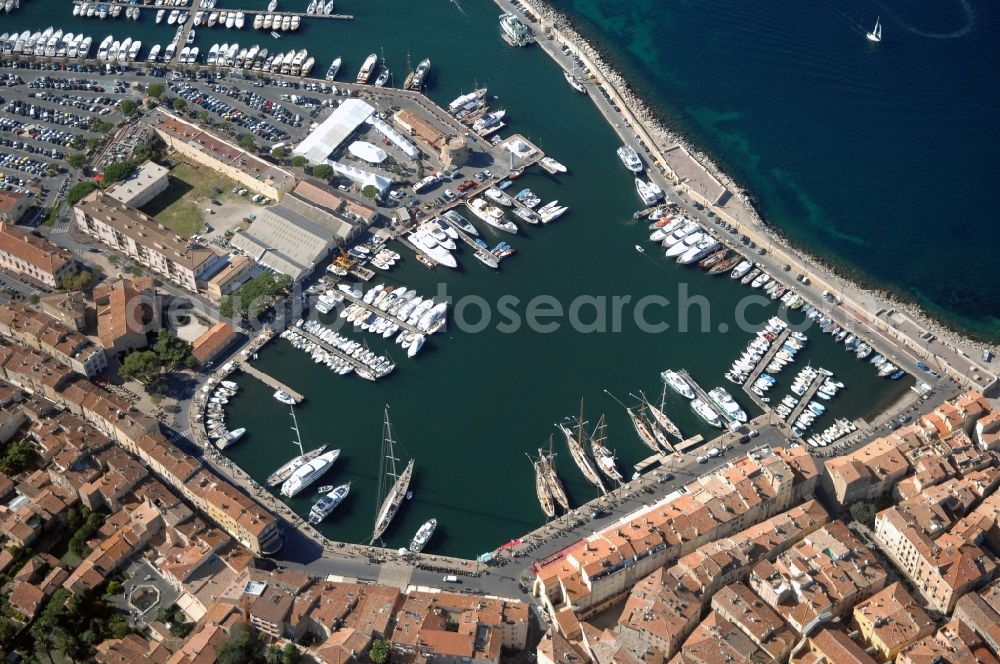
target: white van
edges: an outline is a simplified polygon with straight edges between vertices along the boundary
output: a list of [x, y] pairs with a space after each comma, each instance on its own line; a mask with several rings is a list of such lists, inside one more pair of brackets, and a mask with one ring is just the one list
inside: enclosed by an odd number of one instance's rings
[[443, 581], [445, 582], [452, 583], [458, 583], [459, 581], [457, 576], [455, 575], [447, 575], [443, 577]]

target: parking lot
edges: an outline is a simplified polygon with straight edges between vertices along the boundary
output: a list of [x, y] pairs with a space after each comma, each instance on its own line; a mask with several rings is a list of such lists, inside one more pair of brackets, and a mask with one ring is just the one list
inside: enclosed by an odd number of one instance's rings
[[45, 211], [61, 198], [75, 179], [75, 170], [68, 166], [65, 159], [89, 147], [95, 147], [104, 139], [104, 133], [123, 119], [117, 107], [123, 98], [137, 94], [124, 79], [107, 79], [96, 75], [97, 68], [75, 65], [65, 69], [5, 61], [0, 64], [0, 186], [17, 190], [30, 190], [38, 193], [37, 211], [28, 215], [21, 223], [28, 226], [36, 226], [45, 220]]

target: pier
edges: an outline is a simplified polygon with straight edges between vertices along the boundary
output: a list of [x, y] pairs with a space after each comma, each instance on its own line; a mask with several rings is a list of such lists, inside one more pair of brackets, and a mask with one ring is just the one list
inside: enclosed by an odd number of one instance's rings
[[812, 382], [786, 420], [790, 425], [794, 425], [794, 423], [802, 413], [813, 398], [817, 392], [819, 388], [829, 375], [821, 371], [814, 378]]
[[689, 450], [701, 445], [704, 441], [704, 437], [700, 434], [695, 434], [697, 435], [688, 438], [678, 443], [674, 448], [679, 453], [684, 454]]
[[681, 369], [676, 372], [683, 377], [689, 384], [695, 393], [697, 398], [705, 403], [720, 417], [722, 421], [729, 425], [736, 421], [727, 414], [724, 410], [719, 407], [690, 375], [685, 369]]
[[255, 368], [247, 362], [241, 362], [238, 366], [243, 371], [276, 390], [282, 390], [288, 394], [298, 403], [302, 402], [305, 398], [303, 395], [269, 375]]
[[378, 308], [371, 304], [366, 303], [360, 298], [358, 298], [352, 294], [345, 291], [341, 291], [345, 299], [353, 304], [357, 304], [369, 312], [392, 322], [408, 332], [427, 336], [426, 333], [420, 330], [416, 327]]
[[355, 371], [365, 371], [375, 376], [370, 367], [357, 359], [347, 354], [311, 333], [299, 327], [289, 328], [293, 333], [302, 337], [309, 341], [314, 343], [327, 352], [350, 364]]
[[766, 354], [763, 356], [742, 386], [743, 391], [761, 408], [765, 409], [767, 405], [762, 402], [757, 394], [753, 393], [750, 388], [763, 372], [780, 350], [791, 334], [791, 330], [786, 327], [779, 335]]

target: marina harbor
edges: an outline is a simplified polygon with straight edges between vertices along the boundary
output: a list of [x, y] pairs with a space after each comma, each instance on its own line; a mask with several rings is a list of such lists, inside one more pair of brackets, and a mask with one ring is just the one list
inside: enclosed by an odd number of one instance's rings
[[[996, 138], [985, 128], [1000, 7], [974, 0], [950, 8], [652, 2], [447, 1], [428, 7], [392, 0], [108, 0], [0, 0], [0, 650], [11, 662], [572, 664], [1000, 664], [1000, 367], [993, 245], [982, 231]], [[919, 171], [911, 154], [929, 155], [934, 175]]]

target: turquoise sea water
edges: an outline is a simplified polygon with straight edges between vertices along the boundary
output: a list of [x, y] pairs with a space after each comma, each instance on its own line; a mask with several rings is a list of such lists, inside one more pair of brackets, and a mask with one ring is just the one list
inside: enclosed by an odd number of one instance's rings
[[[995, 125], [1000, 93], [995, 74], [1000, 66], [1000, 6], [987, 0], [892, 0], [820, 0], [816, 2], [716, 0], [554, 0], [636, 85], [670, 124], [683, 129], [752, 192], [766, 217], [792, 238], [840, 267], [915, 299], [930, 312], [983, 337], [1000, 340], [1000, 275], [995, 268], [997, 247], [993, 210], [1000, 141]], [[884, 42], [874, 45], [864, 38], [880, 15]]]
[[[681, 331], [675, 307], [650, 309], [650, 318], [671, 323], [670, 330], [652, 333], [639, 330], [626, 307], [621, 332], [529, 331], [506, 333], [491, 326], [475, 335], [452, 328], [434, 338], [416, 361], [360, 332], [348, 332], [355, 339], [367, 338], [374, 349], [390, 351], [400, 366], [390, 379], [374, 384], [350, 377], [336, 377], [281, 340], [262, 352], [255, 365], [308, 396], [297, 414], [307, 448], [324, 442], [344, 450], [335, 468], [317, 484], [352, 482], [351, 496], [320, 529], [334, 539], [365, 542], [373, 524], [383, 405], [388, 404], [406, 455], [417, 459], [413, 500], [404, 505], [385, 539], [390, 547], [404, 546], [423, 521], [435, 516], [441, 524], [427, 551], [469, 556], [489, 550], [545, 521], [534, 494], [531, 466], [524, 454], [546, 444], [562, 417], [576, 414], [582, 396], [590, 422], [607, 412], [609, 445], [616, 450], [623, 472], [647, 455], [620, 406], [603, 393], [605, 389], [623, 399], [641, 389], [655, 399], [660, 394], [659, 372], [668, 367], [685, 367], [707, 388], [729, 384], [721, 376], [752, 336], [735, 326], [737, 306], [749, 290], [667, 261], [651, 248], [641, 257], [632, 246], [646, 241], [646, 225], [633, 222], [630, 215], [639, 205], [631, 180], [614, 155], [618, 141], [588, 100], [570, 89], [548, 57], [537, 48], [512, 49], [499, 38], [494, 4], [464, 0], [417, 5], [401, 0], [343, 0], [339, 9], [358, 15], [354, 22], [309, 22], [302, 33], [275, 41], [264, 33], [200, 30], [197, 42], [204, 52], [213, 42], [261, 43], [271, 49], [310, 48], [322, 73], [335, 56], [344, 56], [344, 76], [352, 76], [368, 53], [383, 51], [393, 69], [429, 56], [435, 65], [428, 96], [442, 105], [477, 85], [488, 85], [512, 130], [523, 133], [569, 167], [571, 174], [556, 179], [539, 172], [527, 172], [516, 186], [530, 186], [546, 200], [559, 199], [573, 208], [562, 220], [511, 239], [482, 228], [488, 241], [509, 240], [519, 252], [497, 274], [482, 267], [464, 248], [459, 255], [462, 271], [426, 270], [405, 249], [403, 263], [386, 279], [432, 295], [443, 283], [452, 297], [477, 294], [490, 304], [508, 294], [526, 301], [537, 295], [552, 296], [566, 307], [576, 295], [642, 297], [656, 293], [678, 303], [682, 287], [711, 303], [709, 328]], [[293, 454], [288, 412], [263, 385], [248, 377], [228, 409], [228, 423], [250, 429], [245, 439], [225, 453], [260, 481]], [[876, 378], [869, 364], [856, 361], [824, 335], [812, 331], [810, 346], [799, 362], [827, 367], [848, 385], [819, 427], [838, 417], [867, 417], [898, 397], [912, 381], [889, 382]], [[150, 12], [138, 23], [74, 20], [66, 3], [49, 0], [27, 0], [23, 12], [0, 19], [1, 31], [52, 26], [93, 35], [139, 36], [145, 44], [166, 43], [174, 29], [154, 24]], [[556, 438], [557, 465], [574, 505], [598, 494], [577, 472], [563, 442]], [[667, 410], [687, 435], [713, 435], [682, 399], [668, 393]], [[290, 503], [303, 516], [317, 496], [306, 491]], [[747, 317], [760, 322], [775, 313], [774, 306], [750, 309]], [[794, 370], [784, 373], [776, 397], [787, 394]], [[737, 399], [749, 409], [750, 400], [733, 390]]]

